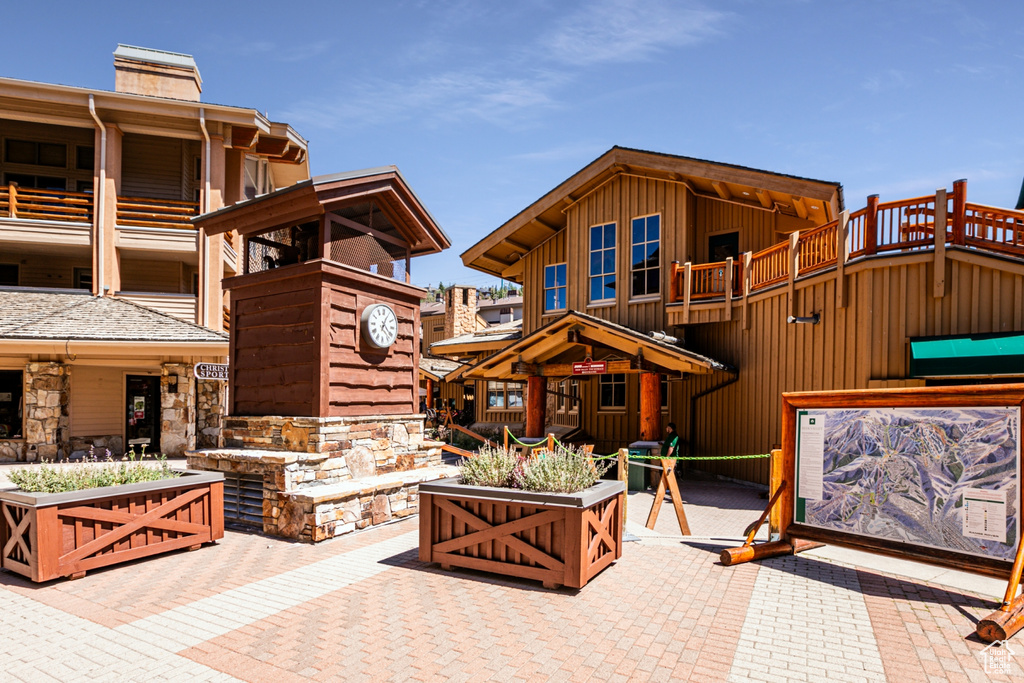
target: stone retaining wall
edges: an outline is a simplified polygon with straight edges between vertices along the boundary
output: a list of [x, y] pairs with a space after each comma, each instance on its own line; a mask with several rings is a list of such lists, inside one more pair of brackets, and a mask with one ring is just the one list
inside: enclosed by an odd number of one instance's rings
[[24, 374], [25, 381], [24, 410], [25, 443], [24, 460], [29, 461], [65, 459], [70, 454], [69, 431], [70, 372], [68, 367], [62, 363], [43, 363], [34, 362], [26, 364]]

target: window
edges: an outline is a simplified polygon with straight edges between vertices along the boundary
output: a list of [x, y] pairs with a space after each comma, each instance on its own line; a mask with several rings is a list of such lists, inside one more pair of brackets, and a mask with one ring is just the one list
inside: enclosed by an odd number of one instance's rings
[[523, 394], [522, 385], [518, 383], [494, 381], [487, 381], [487, 410], [519, 410], [523, 408]]
[[574, 413], [578, 412], [579, 382], [574, 378], [569, 380], [564, 380], [559, 384], [558, 411], [562, 413]]
[[74, 268], [73, 275], [74, 288], [92, 290], [92, 268]]
[[0, 439], [22, 439], [22, 424], [23, 372], [19, 370], [0, 370]]
[[631, 263], [632, 277], [631, 296], [636, 297], [660, 294], [660, 259], [659, 255], [660, 241], [660, 215], [653, 215], [644, 217], [634, 218], [632, 222], [632, 259]]
[[95, 152], [93, 146], [88, 146], [78, 145], [76, 148], [76, 169], [80, 170], [89, 171], [94, 170], [95, 160]]
[[4, 161], [8, 163], [44, 166], [62, 168], [67, 167], [67, 145], [60, 143], [52, 143], [7, 139], [4, 146]]
[[738, 241], [739, 231], [724, 233], [708, 236], [708, 262], [711, 263], [724, 261], [728, 258], [737, 258], [739, 254]]
[[0, 264], [0, 286], [18, 286], [19, 282], [19, 266], [16, 264]]
[[566, 294], [566, 263], [545, 265], [544, 311], [547, 312], [566, 310], [567, 305]]
[[625, 398], [626, 392], [625, 377], [625, 373], [614, 373], [610, 374], [601, 375], [599, 379], [600, 385], [600, 395], [599, 408], [606, 409], [625, 408], [626, 402]]
[[610, 223], [591, 227], [590, 232], [590, 302], [612, 301], [615, 299], [616, 223]]
[[27, 174], [21, 174], [7, 173], [5, 177], [5, 184], [9, 184], [16, 183], [19, 187], [36, 189], [59, 190], [66, 190], [67, 183], [66, 179], [57, 177], [39, 176]]

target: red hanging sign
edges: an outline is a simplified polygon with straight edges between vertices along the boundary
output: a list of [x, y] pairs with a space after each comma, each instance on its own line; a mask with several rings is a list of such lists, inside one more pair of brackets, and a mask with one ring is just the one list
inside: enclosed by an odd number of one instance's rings
[[582, 362], [574, 362], [572, 365], [572, 375], [594, 375], [605, 374], [607, 370], [607, 363], [604, 361], [593, 361], [588, 359]]

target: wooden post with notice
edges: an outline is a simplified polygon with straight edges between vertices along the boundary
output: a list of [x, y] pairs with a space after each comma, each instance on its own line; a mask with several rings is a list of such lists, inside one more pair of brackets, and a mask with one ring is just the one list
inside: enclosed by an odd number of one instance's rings
[[967, 179], [954, 180], [953, 188], [952, 244], [963, 247], [966, 243], [966, 199]]

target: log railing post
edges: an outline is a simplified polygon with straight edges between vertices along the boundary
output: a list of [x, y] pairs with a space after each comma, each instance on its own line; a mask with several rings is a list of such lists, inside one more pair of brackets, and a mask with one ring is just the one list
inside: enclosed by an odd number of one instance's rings
[[743, 269], [742, 273], [743, 283], [743, 297], [742, 326], [744, 330], [749, 329], [748, 309], [749, 297], [751, 289], [752, 279], [751, 268], [753, 252], [748, 251], [743, 254]]
[[869, 255], [877, 253], [878, 243], [877, 216], [879, 201], [879, 195], [875, 194], [867, 197], [867, 207], [864, 224], [865, 235], [864, 240], [865, 253]]
[[686, 262], [683, 266], [684, 275], [683, 280], [683, 297], [684, 303], [683, 324], [689, 324], [689, 319], [692, 283], [692, 263]]
[[9, 184], [9, 217], [13, 218], [17, 218], [17, 183], [13, 182]]
[[952, 244], [963, 247], [966, 243], [966, 199], [967, 179], [960, 179], [953, 182], [953, 205], [952, 228]]
[[731, 320], [734, 276], [733, 258], [727, 256], [724, 277], [725, 311], [724, 320]]
[[670, 279], [669, 302], [674, 303], [679, 300], [679, 291], [678, 274], [680, 265], [678, 260], [673, 260], [670, 265]]
[[624, 532], [625, 530], [627, 510], [628, 490], [628, 481], [629, 453], [628, 448], [620, 448], [618, 451], [618, 477], [620, 481], [624, 482], [625, 488], [622, 506], [622, 526]]
[[789, 260], [788, 267], [788, 311], [787, 316], [793, 317], [795, 308], [795, 281], [799, 274], [799, 252], [800, 246], [799, 241], [800, 231], [795, 231], [790, 235], [788, 255]]

